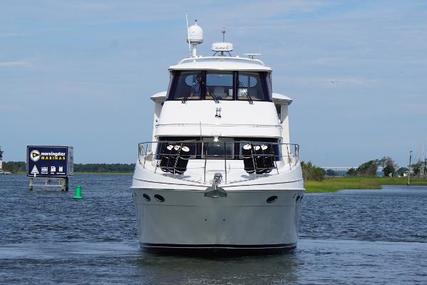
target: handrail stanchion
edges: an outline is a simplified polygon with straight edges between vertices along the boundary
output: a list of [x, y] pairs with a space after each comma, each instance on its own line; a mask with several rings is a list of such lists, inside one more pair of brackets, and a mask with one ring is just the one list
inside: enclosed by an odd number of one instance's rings
[[138, 160], [139, 164], [143, 164], [141, 162], [141, 143], [139, 143], [138, 146]]
[[250, 142], [251, 146], [251, 156], [253, 164], [254, 173], [256, 173], [256, 167], [254, 155], [254, 150], [253, 152], [254, 147], [253, 142]]
[[225, 180], [226, 185], [227, 183], [227, 157], [226, 146], [226, 142], [223, 142], [224, 148], [224, 170], [225, 176], [224, 174]]
[[289, 146], [289, 144], [286, 145], [286, 146], [288, 158], [288, 163], [291, 170], [292, 168], [292, 162]]
[[147, 157], [147, 151], [144, 150], [148, 149], [148, 146], [146, 147], [143, 146], [144, 154], [144, 160], [143, 167], [145, 168], [146, 161]]
[[[205, 161], [204, 162], [204, 183], [206, 183], [206, 172], [207, 160], [207, 156], [208, 155], [204, 154]], [[204, 152], [204, 143], [202, 140], [202, 149]]]

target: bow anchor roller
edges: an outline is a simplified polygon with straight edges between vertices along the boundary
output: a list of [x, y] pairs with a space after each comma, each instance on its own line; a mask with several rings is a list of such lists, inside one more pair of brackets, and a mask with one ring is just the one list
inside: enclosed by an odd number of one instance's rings
[[204, 195], [205, 197], [214, 198], [227, 197], [227, 192], [222, 188], [218, 186], [222, 181], [222, 174], [220, 173], [215, 173], [214, 176], [212, 186], [207, 187], [205, 192]]

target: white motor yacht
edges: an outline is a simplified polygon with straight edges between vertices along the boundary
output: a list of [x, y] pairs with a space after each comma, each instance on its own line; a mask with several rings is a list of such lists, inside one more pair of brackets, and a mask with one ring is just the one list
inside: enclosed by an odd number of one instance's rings
[[213, 55], [205, 57], [197, 55], [197, 45], [203, 43], [203, 31], [196, 23], [188, 28], [188, 42], [191, 47], [191, 55], [169, 68], [171, 76], [168, 90], [151, 96], [154, 106], [154, 113], [152, 141], [139, 144], [137, 161], [132, 183], [133, 195], [137, 212], [137, 225], [140, 244], [144, 249], [154, 251], [198, 251], [202, 250], [263, 252], [292, 250], [296, 247], [300, 206], [305, 191], [299, 157], [299, 145], [290, 143], [288, 112], [292, 99], [284, 95], [272, 92], [271, 69], [253, 54], [243, 57], [230, 55], [233, 49], [232, 43], [222, 42], [212, 44]]

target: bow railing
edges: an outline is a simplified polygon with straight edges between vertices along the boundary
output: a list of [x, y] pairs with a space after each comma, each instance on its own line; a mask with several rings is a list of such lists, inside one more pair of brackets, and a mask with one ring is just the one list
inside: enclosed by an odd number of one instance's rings
[[257, 175], [270, 173], [273, 171], [279, 172], [278, 164], [288, 165], [291, 170], [299, 161], [299, 145], [297, 144], [247, 140], [233, 141], [217, 141], [213, 140], [209, 141], [197, 140], [161, 140], [163, 141], [143, 142], [138, 144], [138, 159], [140, 164], [145, 167], [148, 160], [154, 168], [154, 172], [159, 171], [176, 175], [183, 175], [187, 170], [188, 162], [196, 160], [202, 165], [204, 182], [206, 182], [206, 173], [208, 169], [208, 162], [216, 161], [216, 165], [223, 164], [224, 181], [227, 182], [227, 177], [229, 170], [227, 170], [227, 162], [238, 161], [244, 161], [241, 165], [244, 170], [249, 174]]

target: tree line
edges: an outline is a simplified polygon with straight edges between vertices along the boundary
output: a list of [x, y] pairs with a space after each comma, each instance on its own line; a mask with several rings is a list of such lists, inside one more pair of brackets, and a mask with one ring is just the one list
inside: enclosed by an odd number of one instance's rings
[[[391, 157], [386, 156], [380, 159], [374, 159], [363, 163], [356, 168], [350, 168], [345, 174], [346, 176], [373, 177], [380, 175], [386, 177], [399, 177], [408, 175], [409, 171], [408, 167], [399, 167]], [[310, 162], [307, 163], [301, 162], [304, 180], [312, 180], [321, 181], [327, 176], [337, 176], [337, 173], [331, 169], [326, 170], [315, 165]], [[423, 178], [427, 178], [427, 160], [420, 160], [410, 165], [411, 176]]]
[[[349, 169], [346, 174], [348, 176], [360, 176], [362, 177], [377, 176], [379, 167], [381, 167], [383, 176], [387, 177], [394, 176], [405, 176], [410, 170], [406, 167], [399, 167], [392, 158], [388, 157], [382, 157], [384, 158], [371, 160], [363, 163], [356, 168]], [[129, 173], [133, 172], [135, 166], [134, 162], [130, 164], [116, 163], [109, 164], [105, 163], [96, 163], [82, 164], [78, 163], [74, 165], [74, 172], [113, 173]], [[313, 164], [312, 162], [306, 162], [302, 161], [301, 163], [304, 180], [312, 180], [321, 181], [327, 176], [336, 176], [336, 172], [330, 169], [326, 170]], [[427, 177], [427, 161], [423, 161], [419, 160], [411, 165], [411, 175], [418, 177]], [[13, 173], [26, 172], [26, 162], [3, 162], [3, 169]]]

